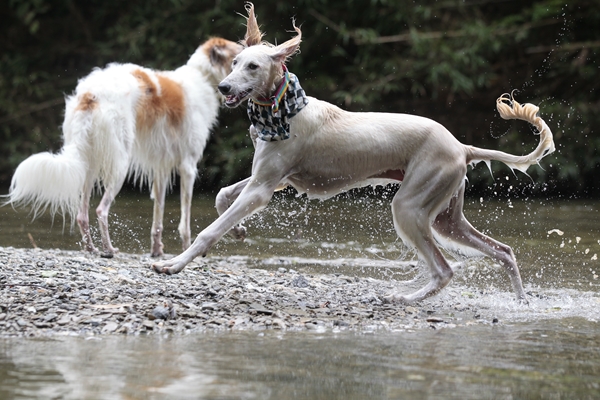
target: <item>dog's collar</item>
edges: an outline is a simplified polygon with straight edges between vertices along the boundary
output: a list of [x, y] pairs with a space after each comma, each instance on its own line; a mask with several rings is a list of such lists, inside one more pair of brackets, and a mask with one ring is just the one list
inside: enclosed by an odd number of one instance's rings
[[284, 79], [270, 100], [262, 99], [251, 99], [248, 101], [247, 112], [251, 122], [255, 129], [259, 138], [265, 141], [278, 141], [290, 138], [290, 126], [289, 119], [298, 114], [308, 103], [308, 99], [297, 78], [294, 74], [289, 72], [284, 65]]
[[280, 103], [289, 87], [290, 81], [290, 74], [285, 65], [282, 65], [284, 76], [282, 81], [277, 89], [274, 94], [270, 99], [262, 98], [258, 98], [253, 100], [255, 104], [265, 107], [272, 107], [274, 113], [279, 110]]

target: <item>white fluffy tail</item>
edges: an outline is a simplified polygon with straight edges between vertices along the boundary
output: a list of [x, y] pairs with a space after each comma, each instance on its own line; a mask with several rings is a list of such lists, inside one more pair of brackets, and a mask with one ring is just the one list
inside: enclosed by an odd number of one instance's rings
[[511, 168], [525, 173], [529, 166], [536, 164], [545, 156], [555, 151], [552, 132], [544, 120], [538, 115], [539, 107], [529, 103], [522, 105], [515, 100], [512, 94], [504, 94], [497, 99], [497, 108], [500, 115], [504, 120], [515, 119], [526, 121], [535, 126], [540, 134], [540, 141], [536, 149], [527, 155], [521, 156], [517, 156], [494, 150], [481, 149], [474, 147], [468, 147], [469, 153], [467, 157], [467, 163], [472, 163], [480, 161], [484, 161], [489, 164], [491, 160], [501, 161]]
[[63, 215], [75, 216], [78, 210], [82, 189], [85, 182], [87, 165], [82, 159], [78, 149], [73, 145], [67, 145], [57, 155], [46, 152], [33, 155], [22, 162], [15, 171], [11, 183], [7, 203], [16, 206], [31, 205], [34, 218], [47, 209], [54, 215], [58, 212]]

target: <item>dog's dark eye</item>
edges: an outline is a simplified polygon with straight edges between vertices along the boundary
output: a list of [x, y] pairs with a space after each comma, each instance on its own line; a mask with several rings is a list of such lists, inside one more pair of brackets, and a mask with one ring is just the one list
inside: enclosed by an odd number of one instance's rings
[[235, 66], [237, 64], [237, 60], [234, 59], [232, 62], [232, 66]]
[[258, 68], [259, 66], [257, 64], [251, 63], [247, 65], [248, 69], [253, 70], [259, 69]]

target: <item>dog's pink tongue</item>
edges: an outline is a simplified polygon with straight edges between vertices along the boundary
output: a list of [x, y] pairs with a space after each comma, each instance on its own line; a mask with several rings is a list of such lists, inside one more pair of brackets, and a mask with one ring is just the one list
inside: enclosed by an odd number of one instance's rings
[[228, 95], [230, 96], [226, 96], [226, 102], [229, 104], [236, 102], [237, 98], [237, 96], [235, 95]]

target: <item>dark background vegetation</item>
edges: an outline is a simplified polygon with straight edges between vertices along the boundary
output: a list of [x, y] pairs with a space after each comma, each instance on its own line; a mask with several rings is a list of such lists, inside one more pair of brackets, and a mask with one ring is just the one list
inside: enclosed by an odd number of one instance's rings
[[[289, 64], [309, 94], [353, 111], [388, 111], [420, 114], [440, 121], [464, 143], [522, 154], [532, 151], [538, 140], [526, 123], [502, 121], [495, 110], [496, 97], [517, 88], [516, 99], [540, 105], [542, 114], [554, 132], [557, 152], [542, 161], [542, 166], [529, 169], [532, 180], [521, 174], [516, 178], [501, 164], [493, 164], [495, 182], [482, 164], [469, 173], [470, 195], [598, 197], [600, 188], [595, 174], [599, 163], [600, 82], [598, 78], [600, 49], [600, 8], [596, 0], [470, 0], [466, 1], [348, 0], [299, 0], [291, 1], [256, 1], [256, 11], [268, 41], [281, 43], [291, 37], [291, 16], [295, 17], [305, 33], [301, 52]], [[72, 0], [7, 0], [0, 3], [0, 185], [6, 188], [16, 165], [31, 153], [60, 149], [64, 95], [73, 92], [78, 80], [94, 68], [112, 62], [131, 62], [158, 69], [173, 69], [185, 63], [197, 46], [212, 35], [238, 41], [244, 34], [244, 3], [240, 0], [146, 0], [142, 1]], [[210, 191], [248, 176], [253, 149], [247, 134], [248, 121], [243, 108], [221, 111], [219, 126], [214, 132], [201, 165], [197, 190]]]

